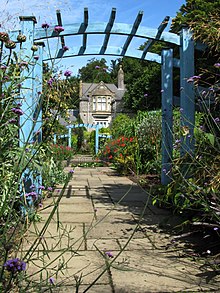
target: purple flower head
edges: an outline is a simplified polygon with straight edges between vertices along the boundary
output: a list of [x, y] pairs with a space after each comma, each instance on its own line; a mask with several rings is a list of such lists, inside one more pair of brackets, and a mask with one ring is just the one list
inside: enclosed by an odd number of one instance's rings
[[9, 122], [7, 123], [12, 124], [14, 124], [18, 121], [14, 118], [11, 119], [7, 121]]
[[180, 113], [183, 113], [184, 109], [182, 108], [180, 108], [179, 112], [180, 110]]
[[68, 70], [67, 69], [64, 73], [64, 76], [69, 77], [71, 76], [72, 72]]
[[20, 116], [24, 114], [24, 112], [19, 108], [12, 108], [12, 112]]
[[167, 171], [164, 167], [162, 170], [163, 173], [166, 173]]
[[114, 257], [111, 251], [105, 251], [105, 255], [109, 257], [109, 258], [113, 258]]
[[199, 76], [193, 76], [187, 79], [188, 84], [190, 82], [194, 82], [199, 80], [200, 79], [202, 78]]
[[18, 102], [17, 105], [17, 107], [21, 107], [22, 105], [22, 103]]
[[47, 190], [49, 191], [53, 191], [53, 188], [52, 187], [48, 187]]
[[144, 97], [147, 97], [149, 95], [146, 93], [145, 92]]
[[165, 90], [161, 89], [161, 93], [165, 92], [163, 91]]
[[216, 63], [215, 62], [214, 67], [219, 68], [220, 68], [220, 63]]
[[108, 69], [107, 68], [103, 68], [103, 71], [107, 71]]
[[5, 267], [7, 271], [14, 273], [21, 272], [21, 271], [25, 271], [26, 267], [26, 263], [18, 258], [14, 258], [14, 259], [7, 260], [4, 265], [4, 267]]
[[218, 231], [219, 228], [218, 227], [214, 227], [213, 229], [214, 231]]
[[38, 187], [40, 190], [45, 190], [45, 186], [41, 185]]
[[0, 68], [2, 70], [6, 70], [7, 68], [7, 66], [6, 65], [2, 65]]
[[33, 192], [27, 193], [24, 195], [27, 197], [33, 197], [31, 198], [35, 199], [39, 196], [38, 195], [36, 192], [32, 191]]
[[96, 65], [98, 66], [95, 66], [95, 69], [100, 69], [100, 66]]
[[51, 88], [54, 81], [53, 77], [52, 79], [51, 77], [47, 82], [47, 83]]
[[39, 208], [42, 208], [43, 206], [42, 202], [41, 204], [40, 202], [38, 205]]
[[218, 117], [217, 117], [213, 120], [217, 123], [219, 123], [220, 122], [220, 118]]
[[49, 24], [47, 23], [43, 23], [41, 27], [45, 29], [48, 29], [49, 28]]
[[34, 184], [33, 183], [30, 187], [31, 189], [35, 189], [36, 188]]
[[49, 283], [52, 285], [56, 284], [55, 283], [55, 279], [51, 277], [49, 279]]
[[62, 26], [55, 26], [54, 31], [57, 33], [59, 33], [65, 30], [64, 29]]
[[69, 50], [69, 47], [67, 46], [63, 46], [62, 50], [64, 51], [64, 52]]
[[39, 58], [38, 54], [37, 56], [36, 54], [33, 58], [36, 60], [40, 59]]
[[74, 170], [72, 169], [68, 171], [70, 172], [68, 173], [73, 174], [74, 172]]

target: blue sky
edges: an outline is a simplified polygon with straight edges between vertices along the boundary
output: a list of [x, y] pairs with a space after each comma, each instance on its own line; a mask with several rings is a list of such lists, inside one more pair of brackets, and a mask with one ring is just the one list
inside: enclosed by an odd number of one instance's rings
[[[56, 24], [56, 10], [59, 9], [62, 15], [63, 24], [69, 24], [83, 21], [83, 15], [84, 7], [88, 7], [89, 13], [89, 22], [107, 22], [109, 18], [112, 8], [116, 8], [116, 18], [115, 22], [133, 24], [134, 21], [139, 11], [143, 11], [144, 13], [141, 24], [143, 26], [157, 28], [166, 15], [174, 18], [181, 5], [185, 4], [185, 0], [110, 0], [43, 0], [45, 1], [33, 0], [29, 1], [25, 0], [1, 0], [1, 9], [0, 22], [2, 29], [13, 30], [19, 27], [19, 23], [18, 16], [22, 15], [25, 16], [34, 15], [38, 21], [37, 26], [41, 26], [42, 23], [46, 22], [52, 25]], [[78, 69], [85, 65], [92, 57], [88, 56], [65, 59], [62, 63], [62, 68], [71, 70], [75, 75], [78, 71]], [[114, 41], [116, 46], [120, 40], [115, 37]], [[99, 39], [91, 39], [90, 42], [97, 42]], [[113, 57], [109, 58], [102, 56], [107, 60], [114, 59]], [[74, 41], [79, 42], [79, 38]]]

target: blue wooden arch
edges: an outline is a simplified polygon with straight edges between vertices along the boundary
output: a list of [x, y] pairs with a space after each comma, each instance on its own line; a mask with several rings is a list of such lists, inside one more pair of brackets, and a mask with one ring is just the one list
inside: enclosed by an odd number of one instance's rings
[[[103, 55], [126, 56], [156, 62], [161, 64], [162, 84], [161, 88], [162, 104], [162, 168], [161, 177], [162, 184], [167, 184], [171, 181], [172, 165], [173, 139], [173, 116], [172, 112], [173, 104], [173, 67], [180, 67], [180, 84], [181, 92], [180, 96], [181, 118], [181, 125], [189, 129], [189, 135], [182, 140], [181, 145], [181, 154], [193, 154], [194, 144], [193, 137], [195, 117], [195, 102], [193, 84], [186, 81], [194, 75], [194, 44], [190, 30], [184, 26], [179, 35], [164, 31], [169, 21], [169, 16], [164, 19], [157, 29], [147, 28], [140, 25], [143, 15], [143, 11], [139, 12], [133, 24], [129, 24], [115, 23], [116, 9], [112, 9], [108, 23], [89, 23], [88, 9], [85, 7], [83, 22], [69, 25], [63, 25], [60, 11], [57, 11], [57, 25], [62, 26], [65, 30], [57, 34], [54, 30], [54, 26], [47, 29], [35, 28], [36, 20], [34, 17], [20, 17], [21, 25], [21, 33], [27, 36], [27, 41], [22, 46], [20, 53], [24, 60], [31, 61], [29, 70], [22, 70], [22, 76], [24, 79], [20, 92], [20, 97], [23, 102], [22, 109], [25, 113], [21, 118], [22, 129], [20, 136], [21, 146], [30, 141], [37, 134], [40, 141], [41, 133], [42, 117], [40, 105], [41, 101], [39, 93], [42, 91], [42, 62], [51, 58], [43, 54], [44, 40], [48, 40], [59, 37], [61, 41], [61, 47], [58, 53], [52, 52], [52, 58], [62, 58], [87, 55]], [[157, 41], [174, 44], [180, 48], [180, 60], [173, 58], [173, 49], [163, 49], [160, 55], [149, 52], [150, 48]], [[65, 38], [73, 35], [82, 35], [82, 44], [78, 47], [73, 47], [66, 51], [64, 50], [65, 42]], [[121, 48], [108, 46], [110, 35], [123, 35], [127, 37]], [[91, 34], [104, 34], [104, 42], [98, 46], [88, 46], [87, 39]], [[131, 41], [135, 37], [142, 38], [146, 45], [143, 51], [130, 48]], [[39, 45], [39, 50], [37, 53], [41, 58], [36, 62], [34, 61], [31, 48], [34, 43]], [[10, 32], [10, 39], [16, 39], [18, 32]], [[34, 122], [33, 121], [33, 113], [35, 113]]]

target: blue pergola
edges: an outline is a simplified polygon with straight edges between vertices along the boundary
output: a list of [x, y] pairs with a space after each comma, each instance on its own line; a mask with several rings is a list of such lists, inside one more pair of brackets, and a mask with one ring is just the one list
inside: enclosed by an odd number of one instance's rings
[[[62, 26], [65, 30], [57, 34], [51, 26], [47, 29], [39, 28], [35, 28], [36, 22], [35, 16], [20, 16], [21, 26], [20, 33], [26, 35], [27, 39], [20, 48], [19, 53], [23, 60], [31, 61], [28, 69], [24, 69], [21, 74], [24, 79], [20, 91], [20, 98], [22, 102], [22, 109], [25, 115], [21, 116], [20, 124], [23, 126], [20, 132], [20, 145], [23, 146], [35, 137], [40, 141], [42, 136], [41, 132], [42, 126], [41, 93], [42, 89], [43, 62], [52, 58], [65, 58], [90, 55], [109, 55], [123, 57], [125, 56], [155, 62], [161, 65], [162, 82], [161, 87], [162, 109], [162, 167], [161, 178], [162, 184], [168, 184], [172, 176], [173, 128], [173, 68], [176, 67], [180, 69], [180, 106], [183, 110], [181, 113], [181, 126], [187, 128], [189, 133], [181, 142], [181, 154], [193, 154], [194, 144], [193, 137], [195, 117], [195, 101], [193, 84], [186, 81], [194, 75], [194, 43], [190, 30], [186, 27], [182, 28], [180, 35], [164, 31], [169, 21], [169, 17], [165, 17], [158, 28], [149, 28], [140, 25], [143, 17], [143, 11], [139, 12], [133, 24], [115, 23], [116, 13], [116, 9], [113, 8], [108, 22], [96, 23], [90, 23], [88, 9], [85, 7], [83, 22], [66, 25], [62, 23], [61, 13], [57, 10], [57, 21], [56, 25]], [[149, 52], [152, 46], [156, 41], [162, 41], [165, 43], [173, 44], [179, 47], [180, 59], [173, 58], [173, 49], [162, 49], [161, 55]], [[52, 39], [59, 37], [61, 46], [57, 53], [52, 51], [49, 57], [44, 54], [44, 41]], [[68, 51], [64, 51], [65, 39], [72, 36], [82, 35], [82, 43], [77, 47], [71, 47]], [[126, 36], [124, 43], [121, 47], [109, 46], [109, 40], [112, 35]], [[143, 51], [132, 48], [131, 42], [134, 37], [143, 39], [146, 44]], [[94, 46], [88, 45], [87, 39], [92, 35], [103, 35], [104, 39], [102, 43]], [[40, 58], [36, 61], [34, 58], [34, 53], [30, 50], [34, 43], [38, 46], [37, 54]], [[12, 40], [17, 38], [19, 31], [9, 33]]]

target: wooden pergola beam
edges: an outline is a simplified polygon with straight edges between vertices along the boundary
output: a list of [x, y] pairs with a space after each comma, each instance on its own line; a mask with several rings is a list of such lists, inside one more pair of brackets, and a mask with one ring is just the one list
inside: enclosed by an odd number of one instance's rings
[[87, 34], [85, 32], [88, 25], [88, 21], [89, 17], [88, 12], [88, 8], [86, 8], [88, 7], [84, 8], [84, 21], [81, 26], [81, 28], [83, 31], [83, 35], [82, 46], [80, 47], [79, 54], [81, 54], [86, 50], [87, 40]]
[[127, 38], [122, 49], [122, 52], [121, 54], [123, 57], [126, 52], [129, 45], [132, 40], [132, 39], [136, 33], [141, 22], [143, 15], [143, 11], [140, 11], [138, 14], [134, 23], [131, 31], [129, 36]]
[[104, 54], [106, 50], [109, 40], [110, 36], [110, 33], [114, 23], [116, 14], [116, 8], [112, 8], [111, 14], [105, 30], [105, 36], [103, 44], [100, 51], [100, 54]]
[[146, 55], [146, 54], [152, 46], [156, 41], [157, 40], [158, 40], [166, 27], [169, 21], [170, 17], [168, 16], [166, 16], [158, 28], [158, 31], [156, 35], [155, 39], [152, 39], [148, 41], [143, 51], [143, 53], [141, 59], [144, 59]]

